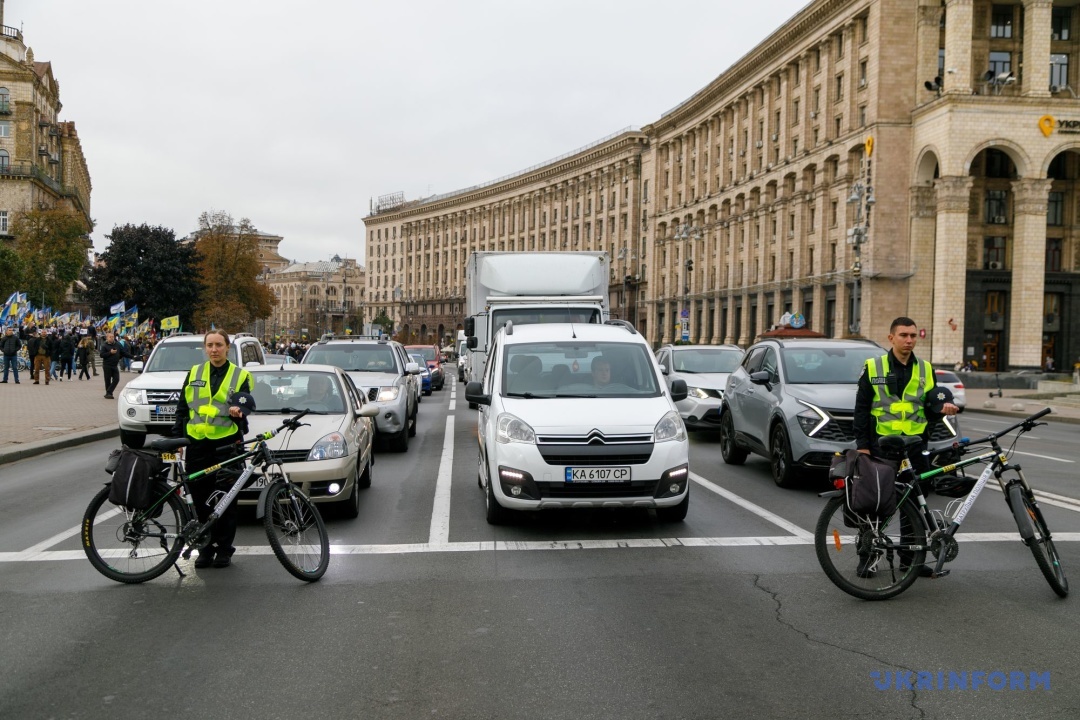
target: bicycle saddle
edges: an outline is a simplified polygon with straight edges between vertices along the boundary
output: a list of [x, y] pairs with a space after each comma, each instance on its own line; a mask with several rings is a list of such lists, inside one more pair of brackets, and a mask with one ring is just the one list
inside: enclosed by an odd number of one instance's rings
[[922, 438], [918, 436], [890, 435], [879, 438], [878, 443], [882, 451], [898, 453], [902, 451], [907, 451], [922, 444]]
[[150, 449], [161, 452], [170, 452], [189, 445], [191, 439], [186, 438], [164, 438], [153, 441], [150, 445]]

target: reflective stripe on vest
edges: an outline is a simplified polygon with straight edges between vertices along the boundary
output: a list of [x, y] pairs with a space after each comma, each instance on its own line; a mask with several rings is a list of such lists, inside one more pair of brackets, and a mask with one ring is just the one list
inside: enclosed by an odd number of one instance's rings
[[935, 386], [932, 368], [928, 361], [918, 361], [907, 384], [899, 398], [889, 394], [886, 378], [890, 372], [888, 354], [866, 360], [867, 373], [874, 391], [874, 398], [871, 410], [876, 422], [876, 431], [878, 435], [922, 435], [927, 425], [923, 400], [924, 395]]
[[[234, 421], [229, 415], [229, 407], [228, 400], [251, 375], [245, 370], [240, 369], [230, 362], [227, 373], [216, 393], [211, 394], [210, 383], [210, 362], [191, 367], [185, 392], [185, 398], [190, 411], [186, 429], [187, 436], [197, 440], [207, 439], [214, 440], [224, 438], [236, 432], [238, 428]], [[199, 379], [200, 370], [202, 383], [198, 388], [191, 384]]]

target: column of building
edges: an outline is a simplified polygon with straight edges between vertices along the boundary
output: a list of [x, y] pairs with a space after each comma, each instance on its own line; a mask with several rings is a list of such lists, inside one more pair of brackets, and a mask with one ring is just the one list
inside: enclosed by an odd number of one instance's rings
[[933, 316], [931, 332], [933, 339], [932, 363], [949, 367], [963, 360], [963, 335], [959, 332], [952, 332], [949, 321], [962, 316], [964, 311], [967, 261], [968, 210], [973, 179], [969, 176], [948, 176], [935, 180], [936, 198], [936, 230], [934, 244], [934, 279]]
[[[920, 185], [911, 187], [910, 196], [911, 233], [910, 238], [910, 267], [913, 273], [908, 283], [908, 315], [921, 326], [929, 325], [933, 318], [935, 294], [935, 240], [936, 192], [933, 186]], [[932, 358], [936, 335], [931, 332], [927, 339], [920, 341], [920, 354]], [[959, 310], [958, 315], [962, 317], [963, 313]]]
[[1050, 97], [1049, 85], [1050, 81], [1049, 67], [1052, 32], [1052, 0], [1023, 0], [1024, 10], [1023, 65], [1022, 90], [1024, 97]]
[[946, 30], [945, 63], [946, 69], [944, 93], [948, 94], [970, 95], [972, 91], [973, 76], [972, 70], [973, 0], [946, 0], [945, 10]]
[[1052, 182], [1048, 179], [1014, 180], [1012, 184], [1014, 213], [1012, 260], [1012, 285], [1010, 302], [1009, 365], [1014, 368], [1040, 368], [1042, 363], [1042, 336], [1044, 301], [1046, 244], [1046, 221], [1048, 197]]

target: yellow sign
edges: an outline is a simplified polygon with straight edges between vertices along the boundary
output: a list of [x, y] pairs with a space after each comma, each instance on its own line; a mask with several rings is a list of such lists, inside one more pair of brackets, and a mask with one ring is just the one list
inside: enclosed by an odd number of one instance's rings
[[868, 158], [872, 156], [874, 147], [874, 139], [871, 135], [865, 142], [865, 153]]
[[1055, 127], [1055, 120], [1053, 116], [1045, 115], [1039, 119], [1038, 124], [1040, 129], [1046, 138], [1052, 134]]

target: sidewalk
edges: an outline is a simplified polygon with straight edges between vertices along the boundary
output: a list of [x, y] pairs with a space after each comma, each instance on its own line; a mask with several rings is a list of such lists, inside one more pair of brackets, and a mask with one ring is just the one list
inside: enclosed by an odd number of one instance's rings
[[975, 411], [1021, 419], [1049, 406], [1053, 412], [1042, 419], [1043, 421], [1076, 424], [1080, 424], [1080, 394], [1064, 401], [1057, 398], [1038, 398], [1022, 397], [1036, 395], [1036, 391], [1028, 389], [1004, 389], [1001, 397], [990, 397], [991, 390], [982, 388], [965, 388], [966, 402], [966, 411]]
[[[14, 384], [14, 377], [9, 375], [9, 382], [0, 389], [0, 464], [69, 446], [118, 435], [117, 400], [104, 399], [104, 380], [99, 366], [98, 376], [85, 380], [77, 380], [74, 372], [70, 381], [65, 377], [63, 382], [52, 381], [46, 387], [43, 378], [40, 385], [34, 385], [32, 375], [20, 372], [20, 384]], [[118, 398], [127, 382], [138, 375], [130, 372], [120, 372], [120, 381], [114, 396]]]

